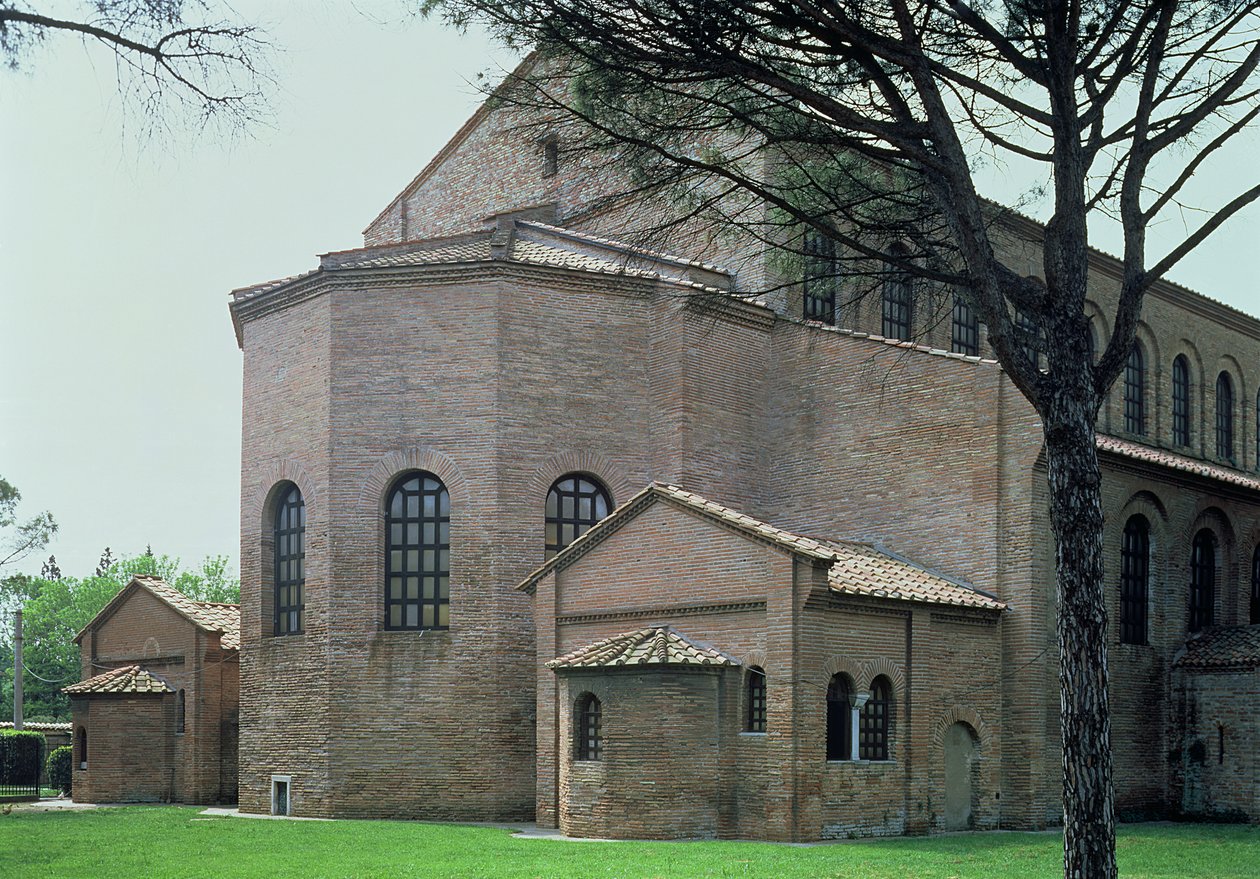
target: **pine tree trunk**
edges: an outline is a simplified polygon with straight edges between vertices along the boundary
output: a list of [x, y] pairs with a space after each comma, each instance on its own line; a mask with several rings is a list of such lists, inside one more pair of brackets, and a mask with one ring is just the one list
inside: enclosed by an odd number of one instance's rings
[[1057, 547], [1057, 632], [1060, 655], [1061, 721], [1064, 785], [1064, 874], [1067, 879], [1112, 879], [1116, 876], [1114, 808], [1108, 693], [1107, 620], [1102, 563], [1102, 524], [1100, 476], [1095, 444], [1094, 409], [1087, 401], [1066, 399], [1067, 393], [1051, 404], [1044, 417], [1052, 525]]

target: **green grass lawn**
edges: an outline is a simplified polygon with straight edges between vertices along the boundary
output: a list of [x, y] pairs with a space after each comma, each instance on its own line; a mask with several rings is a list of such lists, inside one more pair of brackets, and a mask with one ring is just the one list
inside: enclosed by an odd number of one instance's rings
[[[194, 807], [131, 807], [83, 811], [37, 812], [19, 810], [0, 818], [0, 877], [75, 879], [240, 879], [398, 877], [661, 877], [859, 877], [863, 879], [1025, 877], [1060, 877], [1060, 840], [1056, 834], [997, 833], [872, 841], [807, 847], [741, 842], [655, 843], [586, 843], [512, 838], [507, 830], [465, 826], [383, 821], [295, 822], [202, 817]], [[1260, 827], [1212, 825], [1133, 825], [1122, 827], [1118, 846], [1122, 877], [1260, 877]]]

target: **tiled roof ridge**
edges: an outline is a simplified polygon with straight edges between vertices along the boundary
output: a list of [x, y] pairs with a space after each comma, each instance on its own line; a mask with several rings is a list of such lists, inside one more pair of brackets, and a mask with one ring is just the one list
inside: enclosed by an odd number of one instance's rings
[[1260, 479], [1216, 463], [1199, 460], [1168, 450], [1158, 448], [1115, 436], [1100, 433], [1095, 436], [1098, 449], [1133, 459], [1151, 463], [1260, 492]]
[[1260, 668], [1260, 622], [1246, 625], [1210, 627], [1192, 635], [1173, 656], [1173, 666], [1187, 668]]
[[80, 682], [65, 687], [61, 691], [69, 695], [100, 693], [153, 693], [174, 692], [174, 688], [163, 678], [150, 672], [137, 664], [130, 664], [106, 671]]
[[833, 542], [840, 545], [849, 544], [867, 546], [873, 550], [911, 567], [963, 589], [973, 592], [996, 601], [1001, 601], [996, 594], [981, 588], [967, 581], [944, 572], [936, 568], [921, 563], [889, 548], [880, 541], [868, 540], [851, 540], [841, 538]]
[[691, 665], [719, 667], [740, 665], [739, 661], [710, 645], [685, 636], [669, 624], [642, 628], [601, 639], [570, 651], [544, 664], [548, 668], [609, 668], [646, 665]]
[[75, 636], [74, 641], [79, 641], [89, 629], [112, 614], [124, 596], [133, 585], [144, 589], [196, 626], [207, 632], [220, 634], [220, 648], [227, 650], [238, 650], [240, 645], [240, 604], [203, 601], [186, 596], [159, 576], [146, 574], [135, 574], [128, 582]]
[[559, 236], [572, 238], [599, 246], [624, 252], [659, 262], [674, 264], [730, 276], [730, 271], [715, 264], [703, 262], [614, 239], [566, 227], [535, 220], [519, 219], [515, 221], [518, 226], [533, 227]]
[[911, 341], [899, 340], [877, 334], [826, 324], [818, 321], [806, 320], [803, 324], [813, 329], [847, 336], [857, 339], [863, 339], [908, 351], [954, 360], [987, 365], [1001, 365], [997, 359], [957, 353]]

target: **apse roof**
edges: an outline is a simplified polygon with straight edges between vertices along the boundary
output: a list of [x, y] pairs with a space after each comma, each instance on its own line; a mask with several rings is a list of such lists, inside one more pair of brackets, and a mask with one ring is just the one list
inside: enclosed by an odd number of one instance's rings
[[1260, 667], [1260, 623], [1246, 626], [1232, 626], [1207, 629], [1187, 642], [1174, 660], [1174, 666], [1182, 668], [1197, 669], [1250, 668]]
[[545, 664], [550, 669], [608, 668], [651, 665], [714, 666], [737, 666], [738, 662], [715, 649], [691, 640], [669, 627], [649, 627], [604, 639], [565, 654]]
[[165, 681], [137, 665], [129, 665], [108, 671], [76, 684], [62, 688], [64, 693], [74, 696], [120, 694], [160, 694], [174, 691]]

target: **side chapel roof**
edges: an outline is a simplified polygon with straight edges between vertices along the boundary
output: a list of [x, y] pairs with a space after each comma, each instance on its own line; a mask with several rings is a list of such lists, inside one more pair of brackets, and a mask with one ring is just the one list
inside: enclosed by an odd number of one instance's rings
[[224, 650], [240, 650], [240, 604], [233, 604], [201, 601], [189, 598], [158, 577], [137, 574], [73, 639], [77, 644], [89, 630], [102, 623], [111, 616], [133, 591], [133, 587], [145, 590], [204, 631], [221, 634], [220, 645]]
[[161, 694], [175, 692], [165, 681], [137, 665], [129, 665], [108, 671], [62, 689], [65, 694], [73, 696], [122, 694]]
[[607, 668], [626, 666], [659, 665], [678, 665], [732, 667], [740, 664], [714, 648], [695, 642], [666, 626], [647, 628], [610, 637], [570, 652], [546, 663], [546, 667], [553, 669]]

